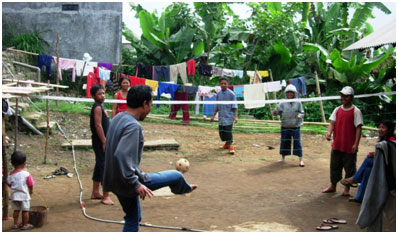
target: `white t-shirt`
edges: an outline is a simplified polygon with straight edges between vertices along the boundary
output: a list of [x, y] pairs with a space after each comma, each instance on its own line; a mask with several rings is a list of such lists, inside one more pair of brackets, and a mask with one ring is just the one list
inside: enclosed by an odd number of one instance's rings
[[353, 109], [351, 108], [355, 108], [354, 111], [354, 123], [355, 127], [358, 127], [359, 125], [363, 125], [363, 119], [361, 111], [354, 105], [348, 108], [344, 108], [342, 104], [341, 106], [335, 108], [332, 114], [329, 119], [329, 120], [336, 121], [336, 116], [337, 110], [341, 107], [344, 111], [348, 111]]
[[21, 201], [30, 200], [29, 190], [28, 187], [34, 186], [34, 182], [32, 177], [29, 172], [23, 170], [19, 170], [19, 171], [12, 172], [8, 175], [7, 179], [7, 183], [11, 188], [11, 194], [10, 199], [14, 201]]

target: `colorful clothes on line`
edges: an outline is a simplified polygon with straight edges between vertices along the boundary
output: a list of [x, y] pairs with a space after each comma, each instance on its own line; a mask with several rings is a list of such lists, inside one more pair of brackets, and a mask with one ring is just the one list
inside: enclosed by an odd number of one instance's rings
[[162, 77], [165, 78], [165, 81], [170, 81], [170, 67], [168, 66], [153, 66], [153, 70], [154, 76], [153, 74], [154, 80], [159, 81]]
[[262, 71], [258, 71], [259, 75], [262, 77], [269, 77], [269, 72], [266, 70]]
[[[183, 118], [182, 122], [186, 124], [187, 124], [190, 122], [189, 111], [189, 104], [172, 104], [169, 116], [170, 119], [176, 119], [177, 113], [181, 107], [183, 114]], [[178, 100], [187, 101], [188, 99], [188, 93], [186, 92], [176, 92], [174, 96], [174, 100]]]
[[210, 77], [212, 76], [212, 66], [205, 64], [200, 63], [199, 66], [199, 74]]
[[241, 85], [236, 85], [232, 88], [234, 88], [233, 90], [237, 98], [238, 97], [243, 97], [243, 95], [244, 87]]
[[48, 55], [43, 54], [39, 54], [38, 56], [37, 65], [40, 69], [41, 71], [43, 66], [47, 67], [46, 68], [46, 75], [48, 79], [51, 74], [51, 65], [53, 57]]
[[282, 88], [280, 81], [274, 81], [272, 82], [267, 82], [263, 83], [264, 85], [264, 92], [277, 92], [281, 90]]
[[106, 69], [111, 71], [112, 69], [112, 64], [110, 63], [98, 62], [98, 67], [101, 67], [106, 68]]
[[158, 87], [158, 81], [157, 81], [146, 79], [145, 81], [145, 85], [147, 85], [151, 87], [152, 89], [152, 91], [156, 91]]
[[[203, 115], [210, 116], [212, 116], [213, 115], [216, 104], [204, 104], [203, 107], [203, 112], [202, 110]], [[215, 95], [211, 97], [206, 96], [204, 97], [204, 101], [216, 101], [216, 95]]]
[[96, 62], [86, 62], [82, 60], [77, 60], [76, 63], [76, 74], [79, 76], [87, 76], [89, 73], [93, 71], [93, 68], [98, 66], [98, 63]]
[[100, 80], [105, 81], [111, 80], [110, 79], [110, 75], [111, 71], [103, 68], [99, 67], [99, 74]]
[[91, 96], [90, 90], [92, 86], [96, 84], [100, 84], [100, 80], [96, 78], [94, 73], [93, 72], [89, 72], [87, 76], [86, 85], [86, 97], [88, 98], [92, 97]]
[[196, 95], [197, 91], [198, 93], [198, 87], [196, 86], [183, 86], [182, 89], [183, 92], [187, 92], [189, 96], [193, 96]]
[[178, 77], [178, 75], [179, 73], [182, 80], [183, 84], [188, 83], [187, 76], [187, 71], [186, 73], [187, 68], [187, 64], [185, 63], [178, 63], [180, 64], [171, 65], [169, 66], [170, 72], [170, 81], [172, 81], [175, 83], [177, 83]]
[[296, 88], [299, 94], [300, 97], [300, 93], [302, 95], [307, 95], [305, 79], [305, 77], [297, 77], [299, 78], [294, 78], [289, 80], [290, 84], [293, 84]]
[[132, 76], [129, 75], [130, 83], [131, 87], [135, 86], [136, 85], [145, 85], [146, 81], [146, 79], [138, 77]]
[[234, 75], [242, 79], [243, 77], [243, 70], [232, 70], [234, 73]]
[[[265, 96], [264, 87], [263, 83], [257, 83], [259, 84], [245, 85], [244, 86], [244, 100], [252, 101], [257, 100], [265, 100]], [[249, 104], [244, 104], [246, 109], [251, 109], [255, 108], [264, 107], [265, 105], [265, 103], [247, 103]]]
[[196, 63], [196, 61], [192, 59], [188, 61], [187, 62], [187, 75], [193, 75], [191, 76], [195, 75]]
[[[61, 69], [66, 70], [72, 69], [72, 82], [75, 82], [75, 70], [76, 60], [61, 58], [59, 58], [59, 64], [58, 69], [59, 79], [62, 80], [62, 76]], [[57, 57], [53, 57], [53, 58], [56, 64], [57, 62]]]
[[136, 70], [136, 76], [138, 77], [142, 77], [153, 80], [153, 69], [152, 65], [138, 64], [137, 63]]
[[[174, 101], [174, 95], [176, 91], [177, 91], [180, 86], [179, 84], [174, 84], [162, 82], [159, 82], [159, 85], [157, 91], [157, 100], [159, 100], [162, 93], [170, 93], [172, 101], [173, 99]], [[159, 107], [159, 104], [155, 105], [158, 107]]]
[[215, 76], [222, 77], [223, 73], [223, 68], [218, 68], [220, 67], [213, 66], [212, 69], [212, 75]]

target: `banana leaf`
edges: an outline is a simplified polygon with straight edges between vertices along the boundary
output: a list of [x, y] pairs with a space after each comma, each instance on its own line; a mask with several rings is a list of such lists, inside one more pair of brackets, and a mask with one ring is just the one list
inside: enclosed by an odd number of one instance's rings
[[145, 11], [140, 11], [139, 15], [141, 30], [142, 28], [142, 35], [150, 42], [158, 47], [163, 49], [167, 49], [167, 45], [164, 41], [165, 38], [161, 31], [156, 27], [155, 21], [151, 14]]
[[273, 46], [275, 53], [279, 54], [281, 57], [281, 62], [286, 64], [290, 64], [291, 60], [291, 56], [292, 58], [290, 51], [287, 47], [286, 48], [280, 40], [278, 43], [277, 43]]

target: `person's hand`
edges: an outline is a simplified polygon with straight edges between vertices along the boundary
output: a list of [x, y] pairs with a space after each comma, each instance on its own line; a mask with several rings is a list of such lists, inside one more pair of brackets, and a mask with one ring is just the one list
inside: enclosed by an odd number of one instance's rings
[[355, 145], [355, 143], [352, 147], [352, 153], [357, 153], [358, 151], [358, 145]]
[[212, 116], [210, 120], [210, 122], [213, 122], [214, 120], [214, 116]]
[[331, 134], [329, 133], [327, 133], [326, 138], [329, 142], [331, 139]]
[[372, 158], [374, 158], [375, 154], [375, 152], [369, 152], [367, 156], [367, 157]]
[[234, 119], [234, 123], [237, 123], [238, 122], [238, 118], [236, 116]]
[[144, 185], [140, 185], [140, 187], [136, 190], [137, 194], [139, 194], [140, 197], [143, 201], [147, 195], [148, 197], [151, 198], [153, 197], [153, 194], [151, 190]]
[[295, 117], [299, 120], [302, 118], [300, 117], [302, 116], [298, 115]]

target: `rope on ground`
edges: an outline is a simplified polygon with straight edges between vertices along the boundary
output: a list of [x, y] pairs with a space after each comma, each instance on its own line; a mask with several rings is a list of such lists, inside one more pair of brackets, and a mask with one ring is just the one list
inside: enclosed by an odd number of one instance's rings
[[[83, 189], [82, 183], [78, 172], [76, 164], [76, 160], [73, 142], [68, 138], [63, 130], [57, 121], [56, 124], [58, 129], [61, 133], [64, 138], [71, 144], [73, 161], [73, 168], [76, 174], [80, 189], [79, 201], [84, 217], [96, 221], [110, 223], [123, 224], [126, 222], [124, 221], [107, 220], [98, 218], [87, 215], [84, 202], [82, 201]], [[167, 226], [155, 225], [147, 223], [140, 223], [140, 226], [155, 228], [165, 229], [176, 230], [188, 231], [197, 232], [206, 232], [203, 230], [201, 230], [184, 227], [177, 227]]]

